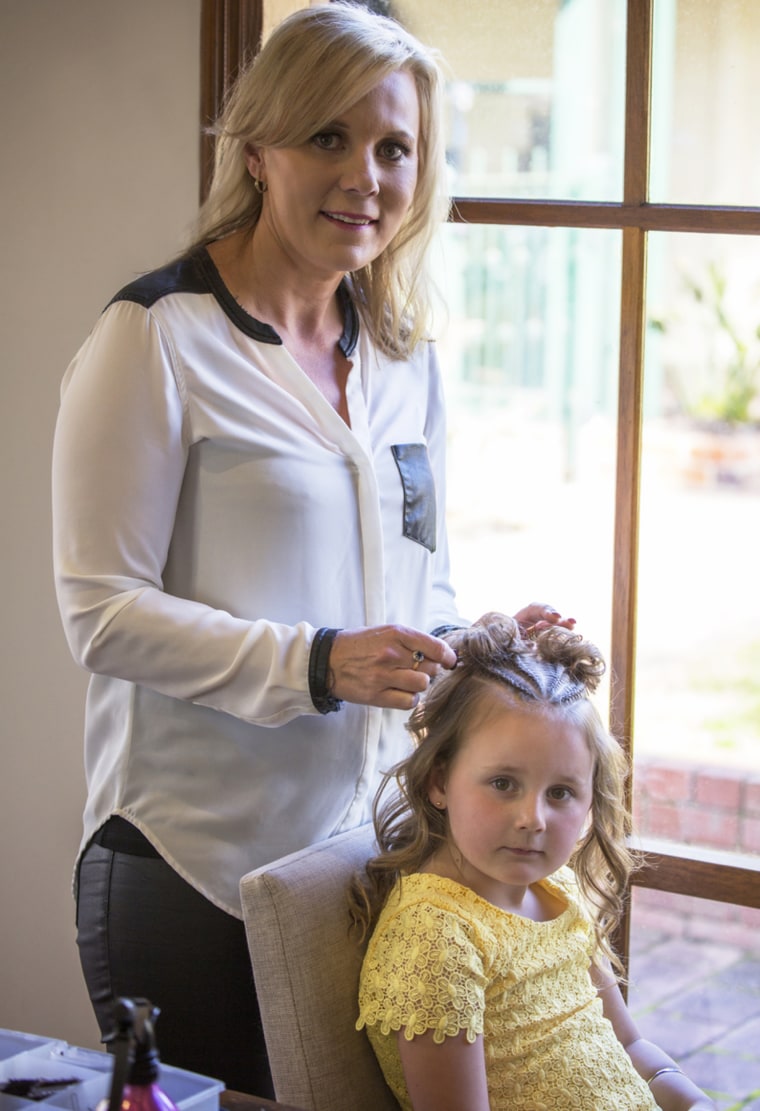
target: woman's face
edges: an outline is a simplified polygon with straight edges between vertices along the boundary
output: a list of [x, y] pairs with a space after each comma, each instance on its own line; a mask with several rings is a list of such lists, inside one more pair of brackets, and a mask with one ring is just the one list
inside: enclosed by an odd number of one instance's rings
[[413, 200], [418, 176], [419, 102], [414, 76], [403, 70], [388, 75], [357, 102], [301, 146], [281, 148], [249, 148], [246, 157], [249, 173], [267, 183], [261, 215], [256, 231], [256, 242], [281, 250], [300, 271], [318, 278], [337, 278], [372, 262], [394, 238]]

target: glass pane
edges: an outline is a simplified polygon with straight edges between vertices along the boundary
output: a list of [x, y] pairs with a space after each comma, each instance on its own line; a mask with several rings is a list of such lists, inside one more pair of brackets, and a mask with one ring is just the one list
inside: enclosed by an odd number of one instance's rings
[[449, 473], [448, 512], [454, 581], [462, 614], [473, 619], [490, 608], [512, 613], [532, 600], [547, 601], [578, 621], [583, 633], [599, 644], [608, 659], [612, 574], [620, 245], [619, 232], [558, 229], [449, 225], [444, 229], [440, 272], [446, 273], [448, 313], [438, 330], [440, 355], [446, 378], [449, 424]]
[[760, 263], [756, 242], [749, 237], [652, 235], [650, 243], [644, 439], [642, 478], [635, 741], [642, 833], [727, 850], [760, 852], [760, 452]]
[[661, 892], [633, 888], [629, 1006], [642, 1035], [660, 1045], [678, 1061], [696, 1083], [712, 1095], [721, 1111], [737, 1108], [758, 1108], [760, 1099], [760, 911]]
[[651, 180], [651, 200], [659, 202], [702, 204], [758, 205], [760, 194], [760, 148], [758, 144], [755, 107], [760, 97], [760, 68], [757, 63], [760, 40], [760, 4], [752, 0], [655, 0]]
[[474, 6], [453, 0], [394, 0], [391, 11], [420, 38], [441, 51], [449, 77], [447, 90], [448, 142], [452, 194], [460, 196], [620, 200], [622, 196], [622, 152], [624, 99], [625, 0], [487, 0]]

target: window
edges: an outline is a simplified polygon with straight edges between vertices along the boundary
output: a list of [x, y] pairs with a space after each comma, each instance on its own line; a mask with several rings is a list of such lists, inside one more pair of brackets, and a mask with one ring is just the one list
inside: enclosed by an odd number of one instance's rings
[[461, 5], [397, 1], [397, 12], [451, 63], [449, 141], [456, 209], [444, 243], [453, 314], [444, 346], [459, 367], [452, 384], [451, 524], [455, 582], [474, 616], [511, 575], [523, 599], [547, 596], [564, 610], [582, 603], [581, 626], [603, 646], [611, 663], [610, 724], [634, 752], [634, 807], [650, 853], [634, 883], [754, 907], [760, 905], [760, 807], [754, 795], [759, 772], [760, 704], [757, 567], [760, 563], [760, 314], [759, 209], [741, 206], [760, 194], [760, 164], [749, 109], [760, 89], [753, 57], [760, 38], [760, 10], [741, 0], [718, 7], [707, 0], [535, 0], [483, 5], [470, 27]]
[[[760, 365], [758, 356], [760, 209], [748, 203], [760, 195], [760, 161], [752, 112], [759, 93], [760, 6], [749, 0], [516, 0], [481, 0], [476, 11], [453, 0], [397, 0], [392, 9], [449, 60], [449, 142], [456, 207], [442, 240], [452, 308], [445, 344], [453, 370], [450, 380], [452, 545], [463, 611], [497, 607], [507, 577], [513, 579], [505, 603], [523, 604], [534, 592], [564, 607], [582, 603], [581, 624], [603, 646], [610, 664], [610, 724], [635, 754], [633, 800], [657, 833], [635, 885], [749, 908], [760, 908], [760, 735], [759, 629]], [[301, 4], [284, 0], [204, 0], [204, 119], [214, 118], [230, 76], [266, 26]], [[671, 762], [688, 764], [677, 787]]]

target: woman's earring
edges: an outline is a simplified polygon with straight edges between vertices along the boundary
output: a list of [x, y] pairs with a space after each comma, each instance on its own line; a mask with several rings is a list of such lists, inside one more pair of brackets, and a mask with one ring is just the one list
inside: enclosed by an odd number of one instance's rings
[[256, 177], [252, 177], [253, 185], [257, 193], [263, 195], [267, 191], [268, 187], [266, 182]]

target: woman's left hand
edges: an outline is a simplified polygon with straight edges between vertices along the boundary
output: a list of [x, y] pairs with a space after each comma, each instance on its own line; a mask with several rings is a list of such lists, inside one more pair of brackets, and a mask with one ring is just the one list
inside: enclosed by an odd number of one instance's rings
[[531, 632], [535, 633], [552, 626], [556, 626], [572, 630], [576, 623], [576, 619], [572, 617], [564, 617], [553, 607], [547, 604], [539, 603], [530, 603], [515, 614], [514, 618], [518, 623], [523, 633]]

